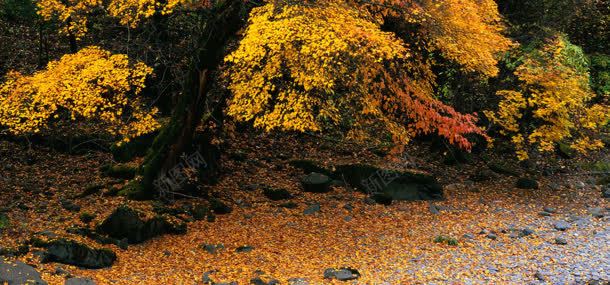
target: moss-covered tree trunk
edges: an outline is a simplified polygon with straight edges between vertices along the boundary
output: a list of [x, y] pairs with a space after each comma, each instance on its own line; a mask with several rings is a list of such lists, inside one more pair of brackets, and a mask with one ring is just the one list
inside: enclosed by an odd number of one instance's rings
[[[197, 128], [203, 120], [204, 124], [213, 117], [213, 113], [218, 110], [206, 110], [205, 105], [211, 85], [211, 76], [222, 62], [227, 44], [245, 24], [247, 1], [239, 0], [227, 0], [221, 2], [211, 9], [209, 16], [202, 20], [201, 29], [197, 36], [196, 47], [191, 60], [191, 64], [183, 86], [183, 91], [179, 103], [175, 106], [171, 120], [158, 135], [147, 155], [141, 168], [139, 177], [126, 190], [126, 194], [132, 199], [150, 199], [157, 193], [154, 183], [157, 178], [179, 164], [183, 154], [195, 151], [192, 147], [193, 139]], [[205, 160], [205, 168], [200, 170], [207, 172], [207, 176], [214, 175], [218, 168], [218, 158], [217, 151], [209, 142], [212, 136], [207, 136], [202, 139], [209, 141], [199, 142], [200, 146], [198, 150]]]

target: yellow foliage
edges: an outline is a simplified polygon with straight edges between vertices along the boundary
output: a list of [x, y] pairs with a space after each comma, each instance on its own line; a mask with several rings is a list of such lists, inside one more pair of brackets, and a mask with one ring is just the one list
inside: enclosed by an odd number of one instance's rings
[[87, 33], [87, 14], [93, 9], [102, 5], [102, 0], [38, 0], [37, 4], [38, 8], [38, 13], [44, 20], [49, 21], [56, 17], [61, 24], [62, 22], [61, 32], [67, 35], [69, 34], [75, 36], [78, 40]]
[[169, 0], [165, 1], [151, 0], [112, 0], [107, 6], [108, 11], [111, 16], [119, 19], [121, 24], [128, 25], [133, 28], [137, 26], [143, 19], [149, 18], [159, 12], [163, 15], [171, 14], [174, 10], [181, 5], [193, 2], [192, 0]]
[[584, 152], [602, 147], [601, 141], [592, 139], [586, 132], [599, 130], [610, 121], [610, 111], [607, 106], [588, 104], [595, 95], [590, 88], [588, 71], [571, 64], [569, 55], [566, 50], [568, 44], [564, 38], [559, 35], [550, 39], [540, 51], [527, 55], [523, 63], [516, 69], [515, 74], [521, 82], [519, 91], [503, 90], [497, 93], [502, 99], [496, 112], [485, 112], [491, 121], [501, 127], [501, 133], [512, 137], [519, 159], [523, 160], [529, 158], [527, 146], [535, 146], [539, 152], [549, 152], [554, 150], [557, 143], [566, 140], [572, 140], [572, 148]]
[[462, 65], [465, 71], [478, 73], [487, 77], [496, 76], [498, 72], [497, 63], [497, 56], [515, 46], [513, 42], [503, 35], [505, 28], [495, 0], [423, 0], [419, 1], [407, 0], [374, 0], [372, 1], [354, 1], [358, 3], [365, 3], [364, 7], [384, 15], [403, 19], [404, 22], [418, 27], [413, 36], [421, 38], [425, 42], [418, 43], [419, 47], [442, 53], [445, 57]]
[[118, 19], [121, 24], [136, 27], [143, 20], [151, 17], [157, 13], [164, 15], [171, 14], [178, 7], [182, 5], [189, 5], [196, 2], [202, 6], [205, 1], [181, 0], [168, 0], [164, 1], [154, 0], [112, 0], [108, 1], [96, 0], [38, 0], [37, 4], [38, 8], [38, 12], [47, 22], [55, 18], [62, 24], [61, 33], [73, 35], [78, 39], [82, 38], [87, 32], [87, 16], [96, 9], [103, 11], [106, 10], [110, 16]]
[[49, 63], [46, 69], [29, 76], [14, 72], [9, 73], [6, 81], [0, 87], [0, 124], [16, 135], [38, 133], [53, 121], [65, 115], [69, 116], [71, 120], [84, 119], [96, 121], [110, 134], [121, 136], [124, 141], [153, 131], [160, 126], [154, 117], [158, 110], [146, 111], [135, 96], [144, 88], [146, 78], [152, 73], [152, 69], [142, 63], [130, 64], [126, 55], [114, 55], [97, 47], [87, 47], [77, 53], [63, 56], [60, 60]]
[[233, 96], [228, 108], [228, 114], [242, 121], [253, 121], [255, 126], [269, 130], [276, 129], [290, 131], [317, 131], [326, 128], [347, 128], [349, 135], [354, 138], [362, 138], [365, 129], [379, 135], [379, 131], [387, 131], [398, 145], [405, 143], [418, 134], [435, 132], [466, 148], [470, 146], [464, 137], [465, 133], [481, 133], [474, 123], [474, 117], [458, 113], [433, 98], [432, 93], [434, 77], [431, 72], [430, 65], [424, 62], [401, 40], [392, 33], [382, 31], [374, 15], [358, 7], [339, 1], [319, 1], [314, 4], [268, 4], [251, 12], [249, 25], [238, 48], [224, 59], [230, 64], [223, 75], [228, 79]]

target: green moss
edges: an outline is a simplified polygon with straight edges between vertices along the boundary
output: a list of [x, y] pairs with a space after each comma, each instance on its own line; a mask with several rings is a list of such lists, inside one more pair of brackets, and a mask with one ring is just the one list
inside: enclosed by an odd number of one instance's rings
[[9, 225], [9, 220], [7, 215], [3, 213], [0, 213], [0, 230], [7, 228]]
[[117, 164], [111, 165], [111, 164], [103, 166], [101, 169], [104, 175], [114, 178], [121, 179], [133, 179], [137, 171], [137, 166], [133, 164], [126, 163], [124, 164]]
[[458, 240], [456, 238], [439, 235], [434, 240], [435, 243], [441, 243], [446, 244], [452, 246], [458, 246], [459, 244]]
[[92, 221], [97, 217], [95, 216], [97, 215], [86, 212], [82, 212], [84, 213], [81, 213], [80, 217], [79, 217], [82, 222], [86, 224], [90, 223]]

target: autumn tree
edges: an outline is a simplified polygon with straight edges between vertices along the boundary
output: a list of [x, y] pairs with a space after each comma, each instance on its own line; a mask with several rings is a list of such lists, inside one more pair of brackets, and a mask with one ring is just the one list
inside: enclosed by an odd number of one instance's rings
[[65, 120], [74, 122], [84, 120], [93, 122], [108, 134], [120, 137], [120, 142], [127, 142], [131, 139], [152, 132], [160, 126], [155, 117], [156, 109], [149, 110], [137, 96], [144, 87], [145, 80], [152, 72], [151, 68], [142, 63], [133, 63], [124, 55], [114, 55], [97, 47], [88, 47], [76, 53], [63, 56], [60, 60], [49, 63], [48, 67], [32, 75], [24, 75], [17, 72], [11, 72], [7, 75], [6, 80], [0, 87], [0, 125], [6, 127], [8, 131], [16, 135], [28, 135], [35, 134], [50, 128], [56, 123]]
[[[250, 121], [266, 130], [313, 131], [340, 126], [350, 130], [350, 137], [368, 137], [367, 131], [378, 134], [381, 130], [390, 134], [397, 146], [403, 145], [416, 135], [434, 133], [447, 138], [449, 142], [467, 149], [471, 146], [465, 135], [471, 133], [483, 133], [475, 124], [475, 117], [458, 113], [434, 98], [433, 89], [435, 77], [431, 70], [432, 63], [426, 61], [420, 50], [438, 51], [461, 64], [465, 70], [478, 73], [482, 76], [494, 76], [498, 72], [495, 54], [511, 47], [511, 42], [500, 34], [501, 28], [496, 8], [488, 2], [482, 8], [474, 4], [464, 7], [462, 2], [447, 1], [441, 4], [427, 2], [420, 6], [405, 2], [394, 4], [408, 5], [397, 12], [390, 10], [375, 11], [377, 7], [363, 7], [340, 1], [318, 1], [316, 5], [300, 4], [268, 4], [252, 11], [249, 25], [238, 49], [225, 59], [231, 64], [225, 75], [230, 81], [229, 89], [233, 92], [227, 113], [239, 120]], [[417, 23], [420, 29], [413, 31], [421, 41], [409, 45], [394, 33], [382, 31], [383, 20], [386, 15], [400, 16], [402, 21], [412, 24]]]
[[528, 159], [533, 152], [553, 152], [559, 142], [569, 143], [572, 148], [582, 153], [604, 147], [601, 141], [593, 135], [607, 125], [610, 119], [610, 108], [600, 104], [592, 104], [591, 100], [596, 96], [589, 85], [590, 78], [587, 58], [580, 48], [570, 43], [564, 36], [556, 35], [545, 40], [541, 47], [522, 56], [515, 71], [518, 82], [516, 89], [499, 91], [497, 95], [501, 97], [497, 112], [485, 112], [489, 119], [500, 127], [500, 133], [510, 137], [520, 160]]
[[[62, 23], [62, 31], [75, 41], [87, 33], [87, 16], [98, 11], [115, 18], [122, 24], [134, 27], [153, 17], [181, 11], [203, 13], [192, 36], [194, 44], [188, 73], [185, 77], [181, 96], [170, 121], [161, 131], [144, 162], [139, 177], [128, 191], [134, 196], [150, 196], [154, 179], [176, 163], [180, 155], [192, 148], [193, 135], [199, 125], [222, 116], [222, 109], [205, 109], [209, 91], [218, 69], [226, 63], [220, 75], [226, 78], [232, 95], [218, 99], [218, 106], [227, 106], [225, 113], [240, 121], [248, 121], [265, 130], [306, 131], [323, 131], [333, 129], [344, 131], [349, 138], [364, 139], [383, 134], [389, 134], [398, 148], [417, 135], [434, 133], [467, 150], [471, 145], [465, 136], [470, 133], [483, 134], [474, 115], [461, 114], [436, 99], [435, 57], [440, 56], [459, 65], [464, 72], [475, 74], [483, 80], [498, 74], [497, 55], [513, 47], [513, 43], [503, 35], [504, 25], [493, 0], [435, 0], [413, 1], [408, 0], [274, 1], [253, 2], [237, 0], [211, 1], [159, 1], [39, 0], [40, 13], [46, 20], [55, 19]], [[225, 49], [244, 26], [244, 33], [236, 49], [226, 56]]]

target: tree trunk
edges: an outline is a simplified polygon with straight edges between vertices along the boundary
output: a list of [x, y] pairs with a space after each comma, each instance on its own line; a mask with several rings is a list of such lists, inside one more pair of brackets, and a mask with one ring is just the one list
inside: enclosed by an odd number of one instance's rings
[[[148, 153], [140, 170], [140, 178], [134, 181], [126, 188], [125, 192], [131, 199], [152, 199], [160, 189], [155, 189], [155, 180], [180, 164], [182, 155], [189, 155], [196, 150], [192, 145], [195, 132], [200, 123], [212, 119], [214, 110], [205, 110], [205, 105], [211, 85], [211, 77], [223, 60], [227, 43], [245, 25], [247, 12], [245, 1], [241, 0], [227, 0], [211, 10], [210, 17], [201, 22], [203, 32], [199, 33], [188, 74], [183, 85], [183, 92], [173, 113], [171, 120], [158, 135]], [[213, 175], [217, 170], [218, 154], [209, 142], [211, 136], [202, 138], [208, 142], [201, 143], [198, 150], [205, 160], [204, 168], [198, 170], [208, 172], [207, 176]]]

